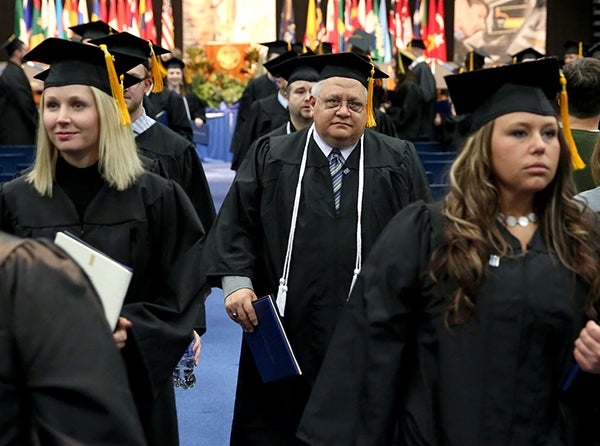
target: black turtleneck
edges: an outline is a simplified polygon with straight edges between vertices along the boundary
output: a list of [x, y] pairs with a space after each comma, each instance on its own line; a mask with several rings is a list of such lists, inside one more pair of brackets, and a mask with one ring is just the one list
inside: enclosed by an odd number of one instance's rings
[[56, 182], [63, 189], [74, 204], [77, 210], [80, 219], [82, 219], [89, 204], [102, 187], [104, 185], [104, 181], [99, 171], [97, 162], [88, 167], [80, 168], [74, 166], [70, 164], [61, 157], [58, 157], [56, 167]]

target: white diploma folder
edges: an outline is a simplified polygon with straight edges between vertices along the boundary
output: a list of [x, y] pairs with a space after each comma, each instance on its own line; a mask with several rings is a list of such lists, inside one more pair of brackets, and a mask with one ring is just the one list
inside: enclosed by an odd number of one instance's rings
[[121, 310], [132, 276], [131, 270], [68, 232], [61, 231], [56, 234], [54, 242], [71, 256], [86, 273], [100, 298], [109, 324], [112, 330], [116, 328]]

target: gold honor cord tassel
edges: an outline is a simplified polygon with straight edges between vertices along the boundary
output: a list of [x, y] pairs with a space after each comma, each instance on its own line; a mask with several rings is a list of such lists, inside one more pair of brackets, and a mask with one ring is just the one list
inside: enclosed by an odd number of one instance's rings
[[131, 124], [130, 116], [123, 96], [122, 86], [117, 76], [113, 61], [113, 57], [109, 52], [105, 44], [100, 44], [99, 47], [104, 53], [107, 70], [112, 93], [112, 95], [117, 104], [117, 106], [121, 115], [121, 122], [124, 127]]
[[373, 63], [371, 61], [371, 67], [370, 76], [368, 80], [367, 104], [366, 109], [367, 115], [367, 119], [366, 126], [371, 128], [377, 125], [375, 120], [373, 108], [373, 98], [374, 82], [374, 78], [375, 68]]
[[563, 73], [561, 71], [560, 76], [561, 91], [560, 96], [560, 111], [563, 130], [565, 137], [570, 149], [572, 162], [574, 170], [580, 170], [586, 167], [585, 163], [581, 158], [579, 154], [570, 129], [568, 105], [568, 96], [566, 86], [566, 79]]
[[164, 87], [163, 82], [163, 78], [165, 74], [164, 68], [160, 62], [154, 51], [152, 42], [148, 41], [150, 49], [151, 57], [151, 72], [153, 83], [153, 87], [152, 92], [157, 93], [162, 92]]

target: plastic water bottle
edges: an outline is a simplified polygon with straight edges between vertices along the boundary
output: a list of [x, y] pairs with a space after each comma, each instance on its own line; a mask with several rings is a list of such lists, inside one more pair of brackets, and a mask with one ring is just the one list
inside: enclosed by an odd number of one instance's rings
[[194, 372], [194, 354], [193, 347], [195, 340], [192, 340], [188, 347], [179, 361], [173, 373], [174, 388], [188, 389], [193, 388], [196, 382], [196, 378]]

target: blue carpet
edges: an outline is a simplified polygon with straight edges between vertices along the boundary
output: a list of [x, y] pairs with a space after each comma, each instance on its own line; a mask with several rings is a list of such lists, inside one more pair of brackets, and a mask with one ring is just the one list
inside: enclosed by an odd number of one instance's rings
[[[222, 289], [213, 289], [206, 303], [207, 332], [202, 338], [202, 350], [198, 367], [196, 369], [196, 384], [194, 388], [185, 390], [177, 389], [176, 396], [181, 446], [225, 446], [229, 444], [229, 438], [235, 392], [241, 337], [241, 329], [229, 319], [224, 310]], [[203, 163], [216, 206], [219, 208], [234, 176], [229, 163]]]

